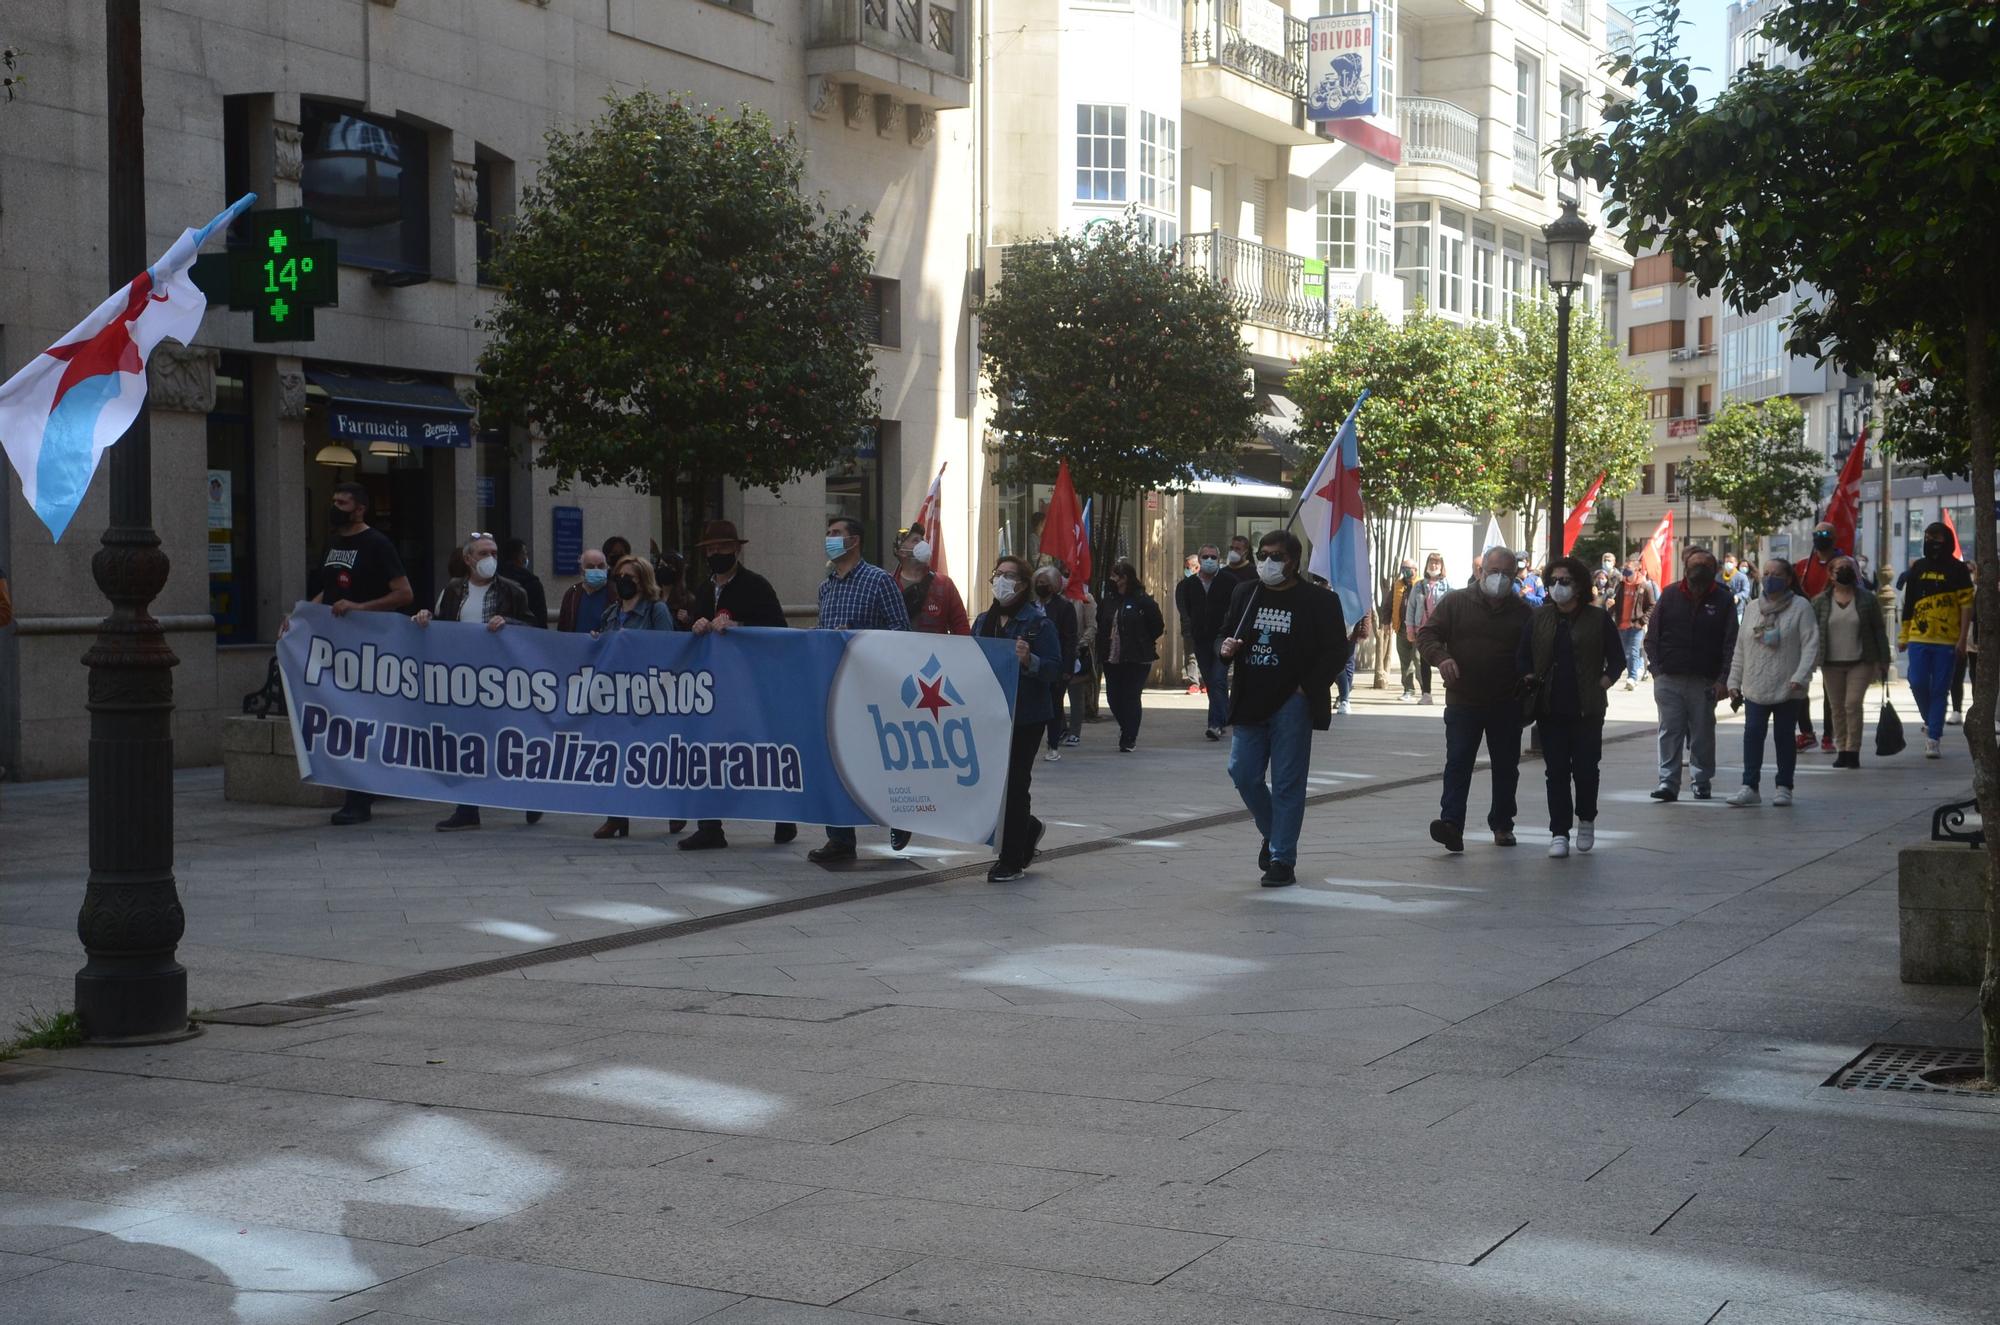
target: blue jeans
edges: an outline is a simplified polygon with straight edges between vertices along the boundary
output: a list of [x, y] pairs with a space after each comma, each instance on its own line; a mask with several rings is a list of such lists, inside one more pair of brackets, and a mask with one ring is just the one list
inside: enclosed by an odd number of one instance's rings
[[1212, 640], [1196, 647], [1202, 683], [1206, 687], [1208, 707], [1207, 727], [1220, 730], [1228, 725], [1230, 663], [1218, 656], [1216, 641]]
[[1627, 666], [1627, 679], [1637, 683], [1646, 668], [1643, 650], [1644, 629], [1635, 627], [1620, 630], [1619, 635], [1625, 651]]
[[1763, 747], [1767, 726], [1772, 727], [1776, 762], [1776, 786], [1788, 789], [1793, 787], [1797, 753], [1795, 735], [1798, 714], [1807, 701], [1789, 700], [1769, 706], [1746, 700], [1742, 785], [1754, 789], [1760, 786]]
[[[1294, 693], [1265, 723], [1238, 723], [1234, 728], [1228, 772], [1262, 836], [1268, 841], [1272, 862], [1295, 863], [1304, 813], [1312, 727], [1305, 696]], [[1264, 779], [1267, 763], [1270, 775], [1268, 788]]]
[[1472, 778], [1482, 739], [1486, 745], [1492, 773], [1492, 803], [1487, 823], [1495, 831], [1511, 831], [1515, 820], [1523, 716], [1518, 701], [1485, 706], [1447, 704], [1444, 711], [1447, 745], [1440, 818], [1463, 828]]
[[1911, 643], [1907, 651], [1907, 678], [1929, 739], [1942, 739], [1944, 718], [1956, 655], [1956, 649], [1951, 645]]
[[1337, 680], [1338, 700], [1343, 703], [1348, 701], [1351, 693], [1356, 667], [1356, 651], [1359, 646], [1351, 644], [1348, 658]]

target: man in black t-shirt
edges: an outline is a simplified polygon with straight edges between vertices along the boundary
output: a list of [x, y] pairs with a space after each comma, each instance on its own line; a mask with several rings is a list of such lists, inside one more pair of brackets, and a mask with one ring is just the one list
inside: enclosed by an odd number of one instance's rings
[[[336, 618], [353, 611], [402, 611], [414, 600], [411, 585], [390, 538], [366, 523], [369, 501], [365, 486], [349, 481], [335, 486], [328, 515], [329, 543], [319, 571], [319, 589], [309, 601], [329, 605]], [[330, 819], [336, 827], [369, 821], [374, 795], [350, 790], [341, 808]]]
[[1218, 642], [1218, 656], [1233, 663], [1229, 719], [1233, 732], [1229, 773], [1265, 841], [1259, 857], [1264, 887], [1293, 884], [1299, 835], [1302, 827], [1312, 731], [1331, 727], [1331, 687], [1352, 649], [1339, 597], [1300, 577], [1301, 543], [1288, 529], [1264, 534], [1256, 553], [1256, 579], [1240, 587], [1232, 597]]

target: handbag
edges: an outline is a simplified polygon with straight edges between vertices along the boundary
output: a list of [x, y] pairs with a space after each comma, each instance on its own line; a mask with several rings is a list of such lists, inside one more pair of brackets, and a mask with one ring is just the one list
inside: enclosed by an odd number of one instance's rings
[[1885, 696], [1879, 711], [1876, 729], [1875, 753], [1877, 757], [1888, 757], [1899, 753], [1905, 748], [1906, 742], [1902, 724], [1887, 696], [1887, 688], [1885, 684]]

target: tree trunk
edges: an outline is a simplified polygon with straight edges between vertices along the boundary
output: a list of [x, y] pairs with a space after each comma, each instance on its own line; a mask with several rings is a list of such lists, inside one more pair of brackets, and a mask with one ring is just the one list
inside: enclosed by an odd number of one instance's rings
[[661, 468], [657, 488], [661, 503], [661, 533], [663, 549], [676, 549], [682, 546], [680, 535], [679, 471], [672, 466], [668, 465]]
[[[1988, 659], [2000, 660], [2000, 543], [1996, 543], [1994, 404], [1990, 339], [1993, 330], [1988, 290], [1973, 291], [1965, 320], [1965, 374], [1970, 440], [1970, 462], [1975, 530], [1977, 624], [1982, 652]], [[1986, 872], [1984, 895], [1987, 936], [1984, 974], [1979, 993], [1985, 1080], [2000, 1085], [2000, 741], [1995, 732], [1996, 699], [2000, 699], [2000, 666], [1989, 665], [1978, 670], [1965, 726], [1974, 764], [1974, 789], [1985, 828]]]
[[1092, 573], [1092, 594], [1101, 601], [1103, 597], [1111, 563], [1115, 559], [1118, 533], [1125, 497], [1121, 494], [1101, 493], [1096, 495], [1091, 536]]

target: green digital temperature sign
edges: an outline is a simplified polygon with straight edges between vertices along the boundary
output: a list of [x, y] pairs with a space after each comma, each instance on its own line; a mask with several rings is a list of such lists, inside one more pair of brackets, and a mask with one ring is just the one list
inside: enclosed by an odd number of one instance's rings
[[312, 238], [311, 218], [304, 209], [255, 210], [245, 214], [226, 252], [202, 258], [196, 265], [195, 282], [212, 298], [225, 294], [230, 309], [252, 312], [254, 341], [308, 341], [314, 338], [314, 308], [338, 304], [338, 258], [336, 241]]

